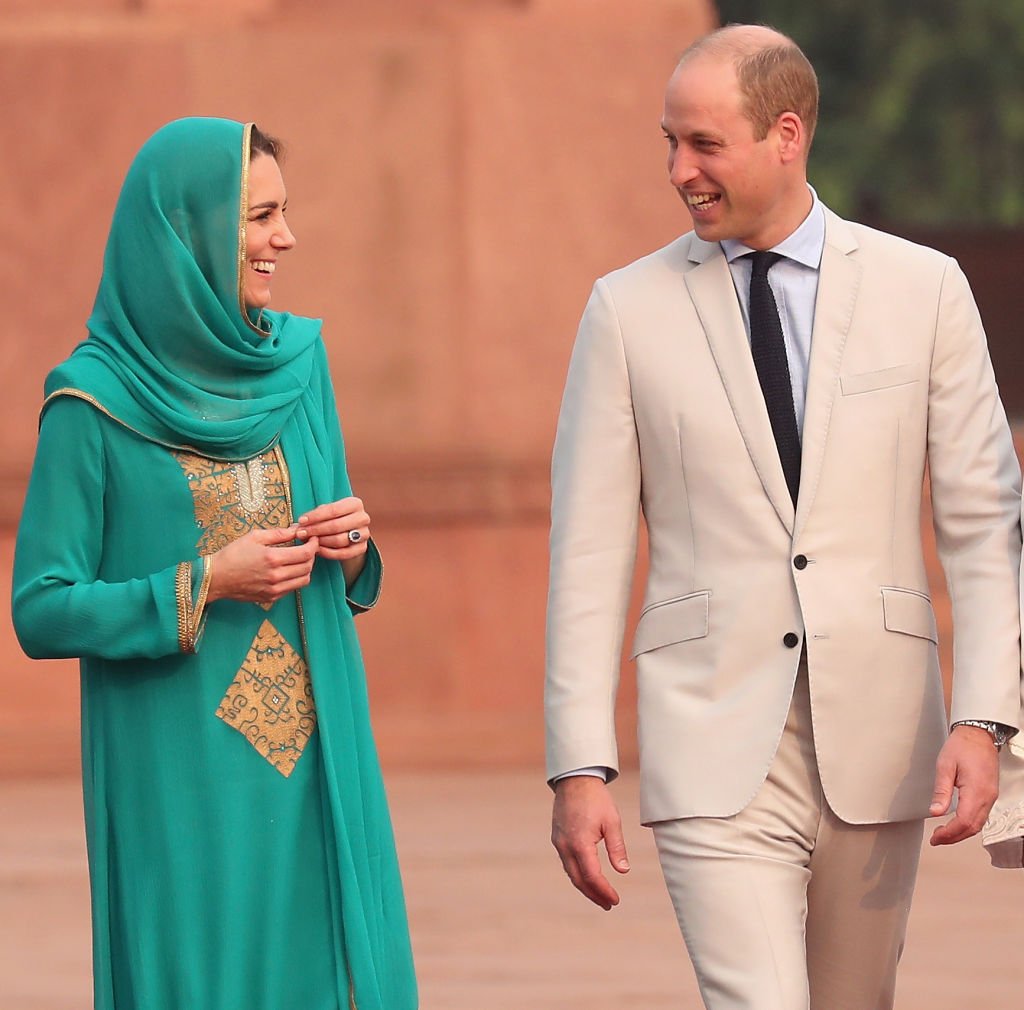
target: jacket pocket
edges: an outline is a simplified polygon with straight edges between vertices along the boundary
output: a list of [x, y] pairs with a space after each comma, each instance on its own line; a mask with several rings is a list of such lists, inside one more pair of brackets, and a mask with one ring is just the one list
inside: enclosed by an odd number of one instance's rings
[[885, 628], [890, 631], [901, 633], [928, 640], [937, 645], [938, 639], [936, 620], [930, 599], [924, 593], [892, 587], [881, 587]]
[[710, 591], [701, 591], [649, 605], [641, 614], [634, 637], [631, 659], [643, 653], [672, 644], [704, 637], [709, 633], [709, 603]]
[[843, 396], [854, 395], [908, 384], [918, 381], [921, 376], [921, 367], [917, 364], [906, 364], [864, 373], [842, 376], [840, 380]]

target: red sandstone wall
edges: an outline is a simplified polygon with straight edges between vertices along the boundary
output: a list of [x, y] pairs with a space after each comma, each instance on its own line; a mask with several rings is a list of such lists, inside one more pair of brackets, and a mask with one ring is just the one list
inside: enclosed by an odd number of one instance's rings
[[[382, 750], [389, 763], [537, 762], [543, 749], [540, 717], [546, 548], [547, 459], [565, 366], [576, 323], [594, 277], [667, 241], [685, 227], [684, 213], [665, 182], [659, 118], [662, 89], [677, 53], [714, 22], [710, 0], [395, 0], [318, 2], [308, 0], [0, 0], [0, 171], [7, 270], [0, 427], [5, 464], [0, 479], [0, 594], [9, 595], [11, 539], [32, 454], [41, 384], [46, 371], [81, 338], [99, 274], [105, 232], [123, 172], [140, 143], [162, 122], [180, 115], [203, 114], [255, 120], [290, 142], [286, 174], [298, 247], [276, 276], [275, 306], [324, 317], [355, 484], [369, 505], [386, 558], [386, 595], [381, 611], [361, 619]], [[0, 613], [0, 773], [67, 771], [76, 761], [77, 682], [73, 663], [30, 663], [16, 649], [5, 604]], [[622, 708], [627, 725], [633, 698], [627, 685]]]

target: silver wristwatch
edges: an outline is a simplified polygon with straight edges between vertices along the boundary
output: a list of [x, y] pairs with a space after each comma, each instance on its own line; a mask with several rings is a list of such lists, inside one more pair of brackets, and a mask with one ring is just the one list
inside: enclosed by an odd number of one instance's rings
[[995, 722], [983, 720], [966, 719], [957, 721], [951, 728], [963, 725], [970, 726], [982, 729], [988, 732], [992, 738], [995, 746], [998, 750], [1009, 740], [1012, 735], [1012, 731], [1007, 727]]

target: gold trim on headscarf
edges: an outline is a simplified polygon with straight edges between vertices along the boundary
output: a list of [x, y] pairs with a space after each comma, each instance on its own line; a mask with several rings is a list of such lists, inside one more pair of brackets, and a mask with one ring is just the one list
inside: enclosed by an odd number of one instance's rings
[[[87, 392], [71, 387], [62, 387], [49, 394], [44, 400], [40, 410], [38, 424], [42, 425], [42, 419], [46, 409], [56, 398], [63, 396], [75, 397], [88, 403], [100, 412], [121, 426], [148, 441], [174, 451], [181, 451], [203, 456], [216, 461], [233, 463], [254, 457], [218, 456], [202, 453], [196, 447], [166, 441], [147, 435], [110, 411], [97, 399]], [[269, 451], [277, 444], [279, 436], [275, 436], [272, 442], [253, 455], [260, 456]]]
[[243, 126], [241, 161], [240, 199], [238, 241], [238, 297], [240, 310], [248, 326], [263, 338], [269, 333], [258, 325], [259, 315], [255, 324], [251, 319], [245, 300], [245, 281], [247, 265], [246, 232], [249, 201], [249, 176], [251, 156], [251, 137], [255, 123], [249, 122]]

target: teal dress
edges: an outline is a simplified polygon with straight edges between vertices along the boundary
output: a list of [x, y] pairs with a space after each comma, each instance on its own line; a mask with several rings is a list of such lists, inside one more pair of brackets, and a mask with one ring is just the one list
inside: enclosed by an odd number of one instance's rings
[[[15, 628], [26, 652], [35, 658], [81, 657], [83, 780], [92, 901], [95, 1010], [415, 1010], [417, 1000], [403, 896], [388, 811], [370, 727], [365, 680], [352, 615], [373, 605], [380, 589], [381, 561], [371, 541], [361, 577], [347, 589], [339, 563], [318, 557], [308, 587], [267, 607], [225, 599], [205, 604], [205, 577], [214, 552], [253, 528], [284, 527], [313, 506], [351, 494], [324, 349], [317, 328], [300, 367], [290, 359], [295, 388], [288, 410], [277, 410], [271, 438], [253, 452], [241, 436], [229, 447], [170, 439], [167, 412], [150, 422], [113, 362], [96, 353], [93, 325], [90, 340], [49, 378], [37, 453], [17, 542], [13, 596]], [[238, 123], [227, 141], [248, 142]]]

